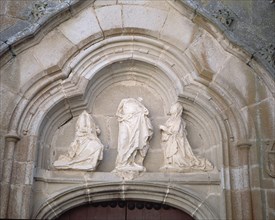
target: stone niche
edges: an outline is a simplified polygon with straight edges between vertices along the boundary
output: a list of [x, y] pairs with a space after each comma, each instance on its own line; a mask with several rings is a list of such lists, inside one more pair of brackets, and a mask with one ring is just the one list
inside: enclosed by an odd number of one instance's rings
[[[115, 162], [117, 154], [118, 124], [116, 114], [117, 108], [121, 100], [125, 98], [136, 98], [140, 97], [144, 100], [142, 102], [150, 112], [149, 117], [153, 126], [153, 136], [150, 142], [150, 147], [144, 162], [147, 172], [160, 172], [160, 169], [163, 165], [163, 152], [161, 144], [161, 134], [159, 128], [168, 118], [167, 114], [171, 105], [177, 100], [176, 90], [170, 90], [174, 88], [169, 81], [166, 76], [162, 71], [151, 65], [138, 61], [126, 61], [115, 63], [103, 69], [96, 74], [95, 79], [91, 84], [87, 93], [88, 101], [88, 105], [82, 110], [87, 110], [93, 117], [101, 131], [99, 138], [104, 146], [103, 159], [97, 168], [96, 172], [111, 172], [115, 167]], [[81, 111], [79, 109], [73, 118], [46, 137], [43, 144], [40, 157], [44, 159], [39, 162], [42, 170], [56, 170], [53, 166], [54, 161], [61, 155], [67, 152], [71, 142], [74, 140], [75, 132], [75, 125]], [[216, 168], [220, 168], [219, 153], [219, 143], [214, 143], [210, 139], [209, 135], [201, 125], [192, 113], [184, 110], [183, 117], [187, 124], [188, 139], [193, 150], [194, 154], [208, 159]], [[162, 85], [165, 80], [166, 85]]]

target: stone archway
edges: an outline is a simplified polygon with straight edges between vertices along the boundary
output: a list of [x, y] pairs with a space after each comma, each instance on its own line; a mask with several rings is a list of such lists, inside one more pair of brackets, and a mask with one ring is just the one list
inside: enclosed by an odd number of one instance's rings
[[[98, 184], [90, 183], [84, 186], [74, 186], [69, 189], [56, 193], [56, 195], [49, 198], [40, 206], [36, 213], [33, 213], [32, 218], [39, 219], [49, 219], [56, 218], [62, 214], [75, 207], [78, 207], [82, 205], [96, 204], [98, 203], [111, 201], [115, 200], [124, 202], [127, 201], [142, 201], [150, 204], [155, 203], [165, 207], [166, 205], [180, 210], [195, 219], [218, 219], [216, 214], [209, 205], [208, 202], [201, 200], [200, 196], [194, 191], [174, 185], [168, 185], [165, 183], [160, 184], [158, 183], [151, 183], [143, 181], [139, 182], [135, 181], [131, 181], [128, 183], [104, 183]], [[47, 187], [46, 179], [44, 186]]]
[[160, 220], [183, 220], [194, 220], [191, 216], [186, 213], [182, 211], [169, 206], [157, 203], [138, 201], [118, 201], [115, 200], [111, 201], [97, 203], [94, 203], [90, 205], [83, 205], [72, 209], [62, 214], [55, 219], [62, 220], [76, 220], [80, 219], [85, 220], [85, 219], [96, 220], [129, 220], [133, 219], [148, 220], [153, 220], [151, 219]]
[[[271, 99], [270, 84], [263, 72], [256, 73], [248, 68], [244, 62], [248, 57], [235, 48], [209, 23], [193, 17], [185, 7], [175, 8], [172, 3], [163, 3], [162, 8], [133, 5], [108, 5], [94, 9], [92, 5], [78, 12], [76, 16], [64, 22], [50, 32], [39, 42], [17, 58], [23, 65], [18, 74], [20, 79], [20, 91], [8, 119], [8, 130], [6, 138], [6, 155], [4, 173], [5, 184], [0, 185], [7, 196], [2, 209], [6, 216], [16, 218], [20, 216], [27, 218], [31, 215], [35, 218], [53, 218], [62, 212], [77, 206], [92, 202], [108, 201], [112, 199], [124, 199], [140, 200], [145, 198], [152, 202], [159, 202], [181, 209], [197, 219], [216, 218], [240, 218], [247, 219], [252, 218], [249, 157], [249, 149], [255, 137], [254, 110], [254, 104]], [[153, 116], [156, 133], [153, 141], [151, 155], [146, 163], [148, 172], [136, 180], [128, 182], [117, 178], [110, 173], [113, 167], [112, 158], [115, 154], [115, 141], [117, 127], [113, 113], [120, 99], [127, 95], [136, 96], [140, 93]], [[159, 173], [162, 154], [159, 144], [158, 127], [160, 121], [165, 119], [169, 106], [176, 100], [183, 104], [185, 109], [184, 118], [187, 122], [189, 135], [195, 151], [211, 160], [216, 167], [215, 171], [196, 174], [168, 173]], [[71, 141], [75, 121], [84, 109], [95, 115], [97, 121], [103, 130], [101, 138], [106, 145], [106, 163], [102, 163], [97, 173], [56, 171], [51, 164], [62, 151]], [[148, 22], [136, 21], [130, 16], [142, 10], [149, 17]], [[107, 24], [104, 16], [98, 16], [100, 28], [95, 14], [106, 15], [111, 11], [115, 15], [126, 20], [116, 19]], [[75, 34], [74, 27], [93, 27], [82, 35]], [[170, 27], [184, 31], [174, 35], [170, 35]], [[182, 22], [176, 23], [172, 22], [175, 13]], [[251, 89], [251, 85], [261, 89], [261, 95]], [[263, 84], [257, 82], [258, 76], [265, 76]], [[110, 110], [105, 106], [112, 101]], [[238, 82], [251, 82], [239, 86]], [[29, 69], [27, 61], [32, 62]], [[27, 200], [23, 202], [25, 193]], [[237, 68], [231, 70], [232, 65]], [[123, 88], [125, 92], [119, 92]]]

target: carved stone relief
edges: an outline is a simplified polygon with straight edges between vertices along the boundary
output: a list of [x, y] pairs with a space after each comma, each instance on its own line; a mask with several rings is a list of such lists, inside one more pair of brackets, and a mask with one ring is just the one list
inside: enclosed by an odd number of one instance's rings
[[149, 142], [153, 134], [153, 129], [150, 121], [148, 117], [149, 113], [148, 109], [141, 103], [141, 98], [136, 99], [132, 98], [122, 99], [118, 107], [116, 115], [117, 115], [119, 124], [118, 147], [117, 149], [118, 153], [116, 160], [116, 166], [113, 172], [118, 175], [126, 179], [132, 179], [140, 173], [146, 171], [145, 167], [143, 166], [143, 162], [148, 150], [149, 146]]
[[76, 124], [76, 132], [74, 141], [72, 142], [68, 151], [66, 155], [61, 155], [53, 164], [56, 169], [71, 169], [92, 171], [95, 170], [101, 159], [103, 159], [103, 149], [104, 147], [101, 142], [97, 136], [100, 132], [100, 130], [95, 124], [92, 116], [85, 111], [83, 111], [78, 120]]
[[268, 47], [262, 48], [261, 49], [258, 53], [259, 53], [261, 57], [265, 60], [274, 68], [275, 68], [275, 46], [272, 44], [271, 43]]
[[205, 171], [213, 170], [213, 166], [208, 160], [194, 155], [192, 151], [191, 147], [187, 139], [186, 124], [182, 118], [183, 106], [178, 102], [171, 106], [169, 114], [170, 114], [170, 118], [166, 121], [165, 125], [161, 125], [160, 129], [162, 132], [162, 142], [164, 154], [164, 166], [160, 169], [161, 171], [180, 172]]
[[229, 10], [225, 9], [220, 9], [218, 10], [212, 15], [216, 18], [225, 26], [229, 28], [232, 24], [234, 20], [234, 19]]
[[47, 3], [43, 1], [37, 3], [35, 3], [33, 8], [31, 12], [31, 14], [35, 20], [38, 20], [39, 19], [45, 14], [47, 6], [48, 6], [48, 3]]

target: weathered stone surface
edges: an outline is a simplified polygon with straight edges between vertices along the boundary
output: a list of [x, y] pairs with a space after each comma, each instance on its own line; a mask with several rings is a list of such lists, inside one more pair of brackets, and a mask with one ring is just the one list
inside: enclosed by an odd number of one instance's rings
[[204, 32], [204, 37], [202, 34], [186, 51], [187, 56], [191, 59], [199, 71], [201, 71], [204, 69], [212, 71], [215, 73], [219, 72], [230, 55], [222, 49], [222, 48], [215, 39], [212, 38], [209, 34], [205, 33]]
[[122, 13], [121, 15], [122, 10], [122, 6], [118, 5], [116, 5], [114, 6], [102, 7], [95, 10], [98, 21], [101, 28], [104, 32], [112, 30], [112, 34], [113, 33], [115, 29], [121, 29], [122, 27]]
[[[159, 36], [159, 33], [164, 23], [167, 16], [167, 11], [155, 9], [153, 8], [146, 8], [139, 6], [126, 5], [124, 6], [123, 7], [123, 12], [122, 16], [123, 22], [123, 27], [126, 28], [137, 28], [141, 29], [150, 30], [154, 32], [154, 35]], [[138, 18], [140, 19], [135, 19]]]
[[[4, 15], [0, 15], [1, 17], [1, 25], [0, 30], [1, 32], [16, 24], [18, 21], [17, 19], [10, 17], [5, 17]], [[5, 40], [3, 39], [2, 39], [4, 34], [2, 32], [0, 35], [1, 36], [1, 40]], [[2, 3], [4, 1], [1, 1], [1, 5]]]
[[[269, 1], [265, 1], [263, 5], [256, 2], [245, 4], [237, 2], [230, 2], [222, 0], [215, 2], [211, 1], [207, 2], [199, 0], [193, 1], [189, 1], [183, 0], [181, 3], [175, 2], [181, 9], [183, 1], [185, 7], [190, 7], [192, 12], [192, 10], [196, 9], [196, 11], [215, 23], [223, 30], [225, 25], [225, 34], [233, 41], [246, 48], [246, 50], [252, 53], [257, 52], [256, 57], [263, 61], [271, 73], [274, 69], [274, 65], [267, 62], [262, 57], [257, 55], [259, 51], [266, 47], [268, 43], [272, 42], [275, 43], [272, 37], [269, 33], [269, 31], [274, 25], [273, 18], [272, 8], [270, 5]], [[13, 1], [3, 0], [0, 12], [2, 14], [6, 17], [14, 15], [17, 22], [27, 21], [29, 11], [33, 9], [31, 6], [32, 1], [24, 1], [24, 7], [18, 7], [18, 2], [22, 3], [22, 1]], [[58, 12], [60, 12], [67, 7], [71, 7], [72, 11], [75, 11], [74, 7], [78, 6], [81, 8], [80, 0], [68, 1], [62, 1], [58, 4], [56, 1], [48, 0], [46, 6], [45, 13], [47, 14], [46, 19], [49, 19]], [[118, 1], [120, 2], [112, 1], [96, 1], [94, 6], [98, 7], [117, 4], [133, 5], [133, 4], [163, 9], [167, 9], [167, 3], [161, 3], [153, 1]], [[12, 43], [16, 43], [17, 40], [21, 40], [20, 33]], [[5, 28], [17, 29], [17, 26], [13, 27], [9, 25]], [[27, 27], [35, 26], [35, 23], [30, 23]], [[10, 36], [14, 36], [13, 31], [10, 31]], [[87, 5], [85, 1], [82, 1], [83, 5]], [[23, 11], [23, 13], [15, 13], [18, 11]], [[33, 31], [29, 31], [29, 34], [33, 34]], [[256, 24], [260, 21], [261, 25]], [[35, 29], [39, 29], [38, 25]], [[246, 34], [248, 32], [251, 34]]]
[[[266, 139], [274, 139], [275, 134], [274, 133], [275, 125], [274, 120], [275, 106], [274, 99], [272, 98], [268, 98], [254, 105], [248, 107], [248, 110], [250, 114], [252, 119], [253, 119], [256, 126], [256, 130], [257, 134], [261, 137], [258, 137], [263, 140]], [[257, 120], [261, 120], [259, 124]]]
[[63, 65], [66, 59], [70, 57], [76, 50], [76, 47], [57, 30], [55, 30], [51, 32], [41, 41], [41, 43], [33, 47], [33, 54], [38, 61], [39, 62], [43, 65], [44, 69], [49, 73], [59, 70]]
[[270, 209], [275, 210], [275, 192], [271, 190], [268, 190], [267, 193], [267, 202]]
[[7, 130], [8, 126], [9, 126], [10, 118], [11, 117], [18, 98], [18, 95], [15, 93], [9, 90], [2, 84], [0, 84], [1, 86], [0, 90], [1, 104], [0, 120], [1, 122], [0, 126], [2, 130]]
[[97, 8], [106, 6], [110, 5], [114, 5], [118, 2], [115, 0], [107, 0], [103, 1], [99, 0], [96, 0], [94, 3], [94, 7]]
[[93, 9], [89, 7], [89, 8], [85, 9], [71, 19], [65, 22], [58, 27], [58, 28], [69, 40], [80, 48], [87, 43], [102, 36], [101, 30], [96, 17], [95, 13]]
[[257, 207], [261, 207], [265, 205], [263, 204], [261, 199], [257, 199], [260, 198], [261, 198], [262, 194], [261, 195], [261, 190], [257, 189], [252, 189], [251, 191], [252, 201], [253, 213], [253, 217], [256, 219], [264, 219], [263, 215], [265, 214], [261, 212], [259, 212], [257, 211]]
[[30, 87], [38, 78], [42, 76], [44, 69], [44, 68], [41, 63], [39, 63], [35, 57], [33, 55], [33, 51], [34, 50], [30, 49], [25, 52], [21, 53], [16, 59], [18, 59], [18, 64], [15, 65], [18, 67], [18, 75], [20, 75], [20, 86], [21, 88], [25, 86], [26, 87]]
[[173, 42], [174, 45], [177, 45], [177, 47], [183, 50], [184, 50], [198, 37], [200, 33], [197, 26], [195, 25], [187, 19], [183, 17], [182, 16], [179, 12], [174, 9], [170, 8], [167, 18], [163, 26], [161, 31], [160, 38], [168, 42]]
[[10, 17], [19, 18], [17, 19], [27, 20], [30, 12], [26, 13], [27, 10], [30, 5], [33, 4], [34, 1], [32, 0], [13, 0], [11, 1], [6, 1], [6, 11], [5, 9], [6, 14], [10, 16]]
[[[231, 95], [238, 105], [240, 107], [248, 106], [254, 104], [271, 96], [271, 95], [264, 83], [261, 79], [257, 77], [256, 73], [244, 63], [241, 62], [234, 57], [230, 57], [223, 66], [219, 73], [215, 77], [214, 82], [216, 82], [220, 85], [225, 85], [229, 86], [226, 88], [227, 92]], [[241, 75], [240, 73], [241, 70]]]
[[10, 216], [10, 218], [18, 218], [18, 216], [22, 216], [22, 218], [23, 218], [29, 215], [30, 208], [30, 204], [31, 186], [16, 185], [12, 185], [11, 188], [10, 196], [11, 200], [9, 201], [8, 216]]

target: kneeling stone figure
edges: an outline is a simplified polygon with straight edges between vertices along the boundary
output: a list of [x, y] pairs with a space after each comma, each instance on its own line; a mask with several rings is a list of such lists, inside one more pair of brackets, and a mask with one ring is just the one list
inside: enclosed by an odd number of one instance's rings
[[160, 169], [161, 171], [180, 172], [205, 171], [213, 170], [213, 166], [207, 159], [198, 157], [193, 154], [191, 147], [187, 139], [186, 124], [182, 118], [183, 106], [178, 102], [171, 106], [169, 114], [170, 114], [170, 118], [166, 121], [165, 125], [160, 125], [160, 129], [162, 133], [162, 144], [164, 152], [164, 166]]
[[74, 141], [72, 142], [68, 151], [66, 155], [61, 155], [53, 164], [56, 169], [72, 169], [79, 170], [94, 171], [99, 163], [103, 158], [103, 150], [104, 146], [103, 145], [97, 136], [100, 132], [100, 130], [95, 124], [92, 116], [85, 111], [83, 111], [78, 120], [76, 124], [76, 132]]

